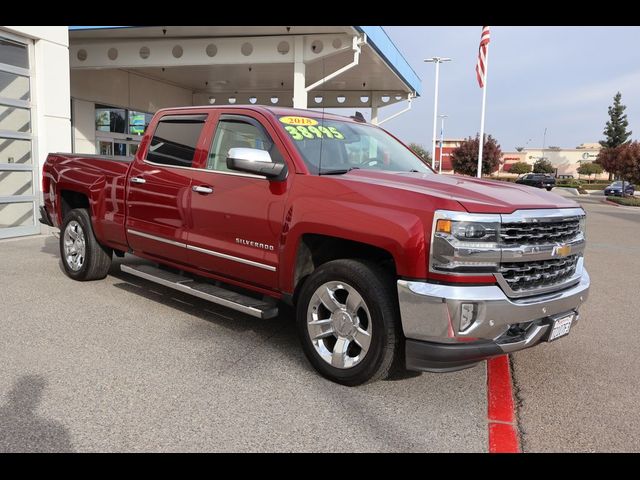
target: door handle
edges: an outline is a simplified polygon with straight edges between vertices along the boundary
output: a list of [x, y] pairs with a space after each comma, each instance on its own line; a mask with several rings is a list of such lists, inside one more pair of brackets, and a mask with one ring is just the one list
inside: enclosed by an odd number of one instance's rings
[[136, 177], [131, 177], [130, 180], [131, 183], [143, 184], [147, 182], [146, 181], [144, 178]]
[[193, 186], [192, 189], [194, 192], [202, 194], [209, 194], [213, 193], [213, 188], [205, 186]]

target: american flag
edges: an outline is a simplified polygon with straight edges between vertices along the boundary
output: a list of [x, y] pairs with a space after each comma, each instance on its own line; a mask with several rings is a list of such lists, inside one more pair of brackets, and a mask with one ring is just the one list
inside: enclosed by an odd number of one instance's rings
[[478, 57], [476, 68], [477, 78], [480, 88], [483, 88], [485, 83], [486, 67], [486, 60], [488, 44], [490, 43], [490, 30], [489, 26], [483, 26], [479, 48], [479, 52]]

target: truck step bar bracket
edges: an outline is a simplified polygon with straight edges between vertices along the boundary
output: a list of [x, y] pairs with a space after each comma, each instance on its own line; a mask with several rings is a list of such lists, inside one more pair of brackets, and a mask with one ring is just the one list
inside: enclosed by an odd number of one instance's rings
[[253, 298], [206, 282], [200, 282], [195, 279], [170, 272], [151, 265], [126, 265], [121, 265], [121, 271], [208, 301], [262, 319], [275, 318], [278, 314], [278, 309], [276, 303]]

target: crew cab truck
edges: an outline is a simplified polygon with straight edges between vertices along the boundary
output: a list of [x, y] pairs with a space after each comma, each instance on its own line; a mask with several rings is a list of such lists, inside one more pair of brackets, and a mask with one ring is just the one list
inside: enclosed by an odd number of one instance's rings
[[386, 377], [396, 369], [444, 372], [470, 367], [486, 359], [564, 337], [578, 321], [578, 309], [587, 297], [590, 280], [582, 260], [585, 243], [585, 212], [574, 202], [551, 193], [519, 185], [452, 175], [438, 175], [393, 135], [361, 120], [311, 111], [250, 106], [168, 108], [155, 113], [134, 158], [50, 153], [43, 168], [44, 203], [41, 221], [60, 228], [60, 253], [67, 276], [82, 281], [105, 278], [114, 255], [130, 254], [147, 260], [121, 263], [122, 271], [263, 319], [274, 317], [283, 305], [293, 305], [304, 354], [319, 373], [333, 381], [352, 386]]

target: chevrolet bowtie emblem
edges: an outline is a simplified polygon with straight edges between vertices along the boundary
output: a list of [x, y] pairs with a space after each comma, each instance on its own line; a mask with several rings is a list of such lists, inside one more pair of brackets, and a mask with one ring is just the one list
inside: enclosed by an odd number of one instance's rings
[[564, 257], [570, 254], [571, 252], [571, 245], [566, 244], [564, 245], [556, 246], [553, 251], [552, 256]]

